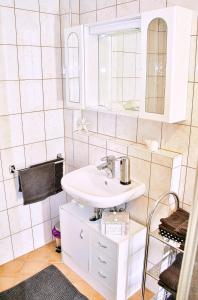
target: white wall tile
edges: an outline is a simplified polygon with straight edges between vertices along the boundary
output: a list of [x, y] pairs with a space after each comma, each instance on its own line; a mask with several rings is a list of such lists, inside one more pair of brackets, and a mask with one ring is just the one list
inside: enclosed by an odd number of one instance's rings
[[31, 165], [39, 163], [46, 161], [46, 149], [45, 142], [40, 142], [36, 143], [25, 145], [25, 150], [26, 162], [26, 166], [29, 167]]
[[116, 118], [116, 116], [115, 114], [107, 113], [103, 113], [99, 112], [98, 115], [98, 133], [113, 136], [115, 136]]
[[54, 109], [63, 108], [63, 104], [62, 85], [62, 80], [60, 79], [48, 79], [50, 80], [45, 80], [43, 81], [44, 97], [44, 105], [46, 110], [50, 109]]
[[69, 12], [70, 6], [69, 8], [70, 5], [69, 0], [60, 0], [60, 14], [68, 14]]
[[42, 77], [41, 64], [41, 51], [39, 47], [24, 46], [20, 46], [18, 47], [19, 63], [19, 73], [20, 79], [41, 79]]
[[80, 18], [78, 14], [76, 14], [72, 13], [71, 18], [71, 22], [72, 26], [75, 26], [80, 24]]
[[131, 143], [129, 142], [117, 139], [108, 139], [107, 142], [107, 149], [110, 150], [121, 153], [127, 155], [128, 149], [128, 145]]
[[188, 73], [189, 81], [193, 82], [195, 78], [195, 70], [196, 54], [197, 38], [196, 36], [191, 36], [190, 49], [189, 62], [189, 66]]
[[3, 182], [0, 182], [0, 196], [1, 194], [0, 203], [0, 211], [6, 210], [6, 208], [7, 208], [5, 195], [4, 184]]
[[39, 0], [40, 6], [40, 11], [43, 12], [55, 14], [59, 14], [59, 0]]
[[97, 21], [102, 21], [114, 19], [116, 16], [116, 6], [112, 6], [112, 7], [105, 8], [97, 11]]
[[19, 192], [19, 188], [18, 177], [17, 178], [11, 179], [4, 181], [5, 189], [6, 196], [7, 208], [11, 208], [23, 204], [23, 197], [21, 192]]
[[74, 157], [73, 140], [69, 138], [65, 138], [65, 161], [67, 165], [73, 166], [74, 162]]
[[197, 10], [198, 10], [198, 5], [197, 1], [191, 0], [167, 0], [167, 5], [169, 6], [176, 5], [183, 6], [190, 9]]
[[17, 38], [17, 43], [20, 45], [33, 45], [37, 46], [40, 45], [40, 32], [39, 17], [39, 13], [16, 9], [16, 18]]
[[33, 229], [29, 229], [25, 230], [16, 234], [12, 235], [12, 242], [13, 246], [14, 256], [16, 258], [25, 254], [33, 250], [34, 249], [33, 245], [32, 230]]
[[96, 135], [90, 135], [89, 138], [89, 144], [104, 148], [106, 148], [107, 144], [107, 139], [110, 137], [100, 134], [102, 135], [98, 134], [94, 134]]
[[16, 207], [8, 209], [8, 213], [10, 225], [11, 234], [17, 233], [23, 230], [27, 229], [31, 227], [31, 221], [29, 205], [26, 205], [24, 206], [21, 205]]
[[18, 78], [18, 68], [17, 55], [17, 51], [16, 46], [6, 45], [1, 45], [0, 48], [0, 66], [1, 64], [0, 73], [0, 80], [17, 80]]
[[157, 200], [163, 194], [170, 191], [171, 179], [171, 169], [160, 165], [154, 164], [151, 164], [151, 170], [150, 189], [149, 195], [152, 199]]
[[80, 23], [83, 24], [87, 24], [91, 23], [96, 22], [96, 11], [94, 11], [92, 12], [84, 13], [80, 15]]
[[148, 198], [144, 196], [140, 197], [139, 198], [132, 201], [127, 204], [127, 209], [130, 213], [130, 217], [134, 220], [143, 224], [146, 225], [147, 215], [148, 202]]
[[131, 168], [131, 178], [140, 182], [144, 183], [146, 187], [146, 190], [144, 195], [147, 196], [149, 191], [150, 172], [150, 163], [146, 161], [137, 158], [131, 157], [130, 156]]
[[116, 5], [116, 0], [97, 0], [97, 9], [101, 9], [107, 7]]
[[43, 72], [43, 76], [45, 79], [54, 78], [61, 78], [62, 71], [61, 70], [61, 50], [58, 48], [56, 48], [42, 47], [42, 56]]
[[40, 80], [24, 80], [20, 82], [21, 92], [21, 98], [22, 112], [30, 112], [39, 111], [43, 109], [43, 100], [42, 81]]
[[10, 232], [9, 223], [7, 211], [5, 210], [6, 211], [1, 211], [0, 214], [0, 239], [2, 239], [10, 235]]
[[0, 44], [15, 44], [16, 42], [16, 37], [15, 24], [15, 20], [14, 9], [5, 7], [0, 7], [1, 28], [0, 37]]
[[195, 83], [194, 86], [194, 91], [193, 104], [192, 119], [192, 126], [194, 126], [198, 127], [198, 83]]
[[1, 158], [1, 152], [0, 154], [0, 181], [3, 181], [3, 172]]
[[9, 115], [11, 116], [6, 116], [0, 117], [0, 129], [1, 127], [0, 134], [0, 148], [7, 148], [16, 146], [24, 144], [23, 143], [22, 127], [21, 116], [19, 115]]
[[187, 161], [187, 157], [189, 144], [189, 140], [190, 128], [191, 127], [183, 125], [173, 124], [164, 123], [162, 127], [162, 138], [161, 147], [164, 149], [169, 150], [174, 152], [178, 152], [183, 154], [183, 164], [186, 165]]
[[188, 168], [187, 167], [186, 177], [185, 190], [184, 194], [184, 198], [183, 200], [185, 204], [191, 205], [194, 198], [194, 192], [196, 176], [196, 169]]
[[60, 47], [60, 23], [59, 16], [47, 14], [42, 13], [40, 16], [41, 26], [41, 45], [44, 46]]
[[128, 140], [132, 141], [136, 141], [137, 123], [137, 118], [130, 117], [126, 116], [119, 115], [117, 116], [116, 131], [116, 137], [119, 138]]
[[[27, 113], [22, 115], [23, 124], [24, 138], [24, 143], [26, 144], [43, 141], [45, 139], [44, 122], [44, 113], [42, 112], [36, 112], [32, 113]], [[35, 128], [35, 123], [36, 125], [36, 131]]]
[[20, 113], [21, 112], [20, 103], [19, 84], [19, 82], [11, 81], [4, 81], [0, 82], [0, 115], [4, 115]]
[[5, 263], [13, 259], [13, 253], [11, 239], [12, 238], [8, 237], [7, 238], [0, 240], [0, 265]]
[[16, 169], [21, 169], [25, 167], [25, 163], [24, 148], [23, 146], [18, 146], [20, 147], [15, 147], [8, 149], [2, 150], [1, 153], [2, 166], [3, 174], [4, 179], [10, 179], [18, 175], [14, 174], [11, 174], [9, 171], [9, 165], [15, 165]]
[[88, 144], [77, 141], [74, 141], [74, 165], [77, 169], [78, 168], [88, 165]]
[[70, 139], [73, 135], [73, 114], [72, 110], [65, 109], [64, 112], [64, 117], [65, 131], [65, 135], [66, 137], [70, 137]]
[[193, 168], [197, 168], [198, 160], [198, 148], [197, 150], [198, 142], [198, 128], [194, 127], [191, 127], [190, 144], [189, 150], [188, 165], [189, 166]]
[[34, 247], [37, 248], [38, 248], [52, 241], [51, 226], [51, 221], [47, 221], [47, 222], [34, 226], [33, 229]]
[[64, 127], [63, 114], [63, 110], [59, 110], [61, 109], [57, 110], [45, 111], [45, 119], [46, 135], [46, 139], [50, 139], [62, 137], [64, 136]]
[[80, 3], [80, 13], [83, 13], [91, 11], [96, 10], [96, 0], [91, 0], [93, 1], [87, 0], [81, 0]]
[[57, 156], [57, 154], [62, 154], [63, 157], [65, 157], [64, 140], [64, 138], [57, 138], [59, 139], [55, 139], [47, 141], [46, 140], [47, 154], [47, 159], [49, 160], [51, 159], [55, 159]]
[[137, 140], [139, 143], [143, 143], [144, 144], [146, 139], [156, 140], [160, 145], [161, 139], [161, 132], [162, 124], [163, 123], [154, 121], [142, 119], [138, 119], [138, 125]]
[[39, 9], [38, 0], [28, 0], [30, 1], [24, 0], [15, 0], [15, 7], [18, 8], [29, 10], [33, 10], [38, 11]]
[[4, 6], [13, 7], [14, 7], [14, 0], [0, 0], [0, 5]]
[[165, 8], [166, 6], [166, 0], [140, 0], [140, 11], [151, 10], [162, 8]]
[[89, 164], [95, 165], [99, 165], [101, 162], [100, 163], [101, 158], [105, 157], [106, 155], [106, 149], [95, 146], [89, 145]]
[[32, 222], [32, 226], [34, 226], [38, 224], [42, 223], [50, 219], [50, 208], [49, 199], [48, 199], [41, 201], [30, 205], [31, 217]]
[[59, 216], [59, 206], [66, 203], [66, 194], [63, 190], [63, 192], [61, 192], [55, 195], [50, 197], [50, 202], [51, 214], [51, 218], [55, 218], [55, 217]]
[[80, 0], [75, 0], [71, 1], [71, 9], [72, 13], [74, 13], [79, 14], [80, 12]]
[[83, 117], [85, 117], [87, 124], [88, 122], [87, 127], [89, 131], [97, 132], [97, 122], [98, 118], [97, 113], [98, 115], [97, 111], [85, 110], [83, 112]]
[[117, 17], [121, 17], [128, 16], [132, 14], [135, 14], [139, 12], [139, 1], [133, 1], [131, 2], [118, 5], [117, 6]]

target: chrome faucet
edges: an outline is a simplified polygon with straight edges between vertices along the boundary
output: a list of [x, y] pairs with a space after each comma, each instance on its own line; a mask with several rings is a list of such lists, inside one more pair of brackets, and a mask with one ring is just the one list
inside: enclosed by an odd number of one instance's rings
[[112, 155], [111, 155], [104, 157], [100, 160], [105, 162], [97, 166], [97, 169], [100, 170], [105, 170], [105, 171], [107, 175], [107, 177], [114, 178], [115, 176], [115, 163], [116, 157]]

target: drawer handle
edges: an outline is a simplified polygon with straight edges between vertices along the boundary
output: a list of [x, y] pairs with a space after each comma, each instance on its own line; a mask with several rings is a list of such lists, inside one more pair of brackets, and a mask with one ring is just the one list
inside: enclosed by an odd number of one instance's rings
[[83, 239], [83, 230], [81, 230], [80, 233], [80, 238]]
[[103, 244], [99, 241], [98, 243], [100, 247], [106, 249], [107, 247], [107, 246]]
[[98, 258], [99, 262], [103, 264], [107, 264], [108, 263], [99, 256]]
[[106, 276], [99, 271], [98, 272], [99, 276], [104, 279], [108, 278], [106, 277], [108, 276]]

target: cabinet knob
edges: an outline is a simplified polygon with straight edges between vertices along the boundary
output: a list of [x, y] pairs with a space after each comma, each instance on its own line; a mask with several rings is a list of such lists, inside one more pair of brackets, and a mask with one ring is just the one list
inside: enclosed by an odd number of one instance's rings
[[107, 246], [103, 244], [99, 241], [98, 243], [101, 248], [105, 248], [106, 250]]
[[104, 279], [107, 277], [108, 276], [106, 276], [99, 271], [98, 272], [99, 276]]
[[80, 238], [83, 239], [84, 238], [83, 235], [83, 230], [81, 230], [80, 233]]
[[99, 262], [103, 264], [107, 264], [108, 263], [99, 256], [98, 258]]

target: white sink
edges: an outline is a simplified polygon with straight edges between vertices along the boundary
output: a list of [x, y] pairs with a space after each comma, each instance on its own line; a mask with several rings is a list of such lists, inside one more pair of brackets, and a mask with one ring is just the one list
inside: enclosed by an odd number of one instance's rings
[[61, 182], [63, 190], [69, 194], [74, 197], [74, 199], [84, 205], [97, 208], [105, 208], [117, 206], [135, 199], [139, 197], [144, 194], [145, 190], [145, 185], [136, 181], [132, 181], [130, 185], [121, 185], [117, 178], [107, 178], [102, 171], [97, 170], [96, 166], [92, 165], [87, 166], [71, 172], [63, 176]]

